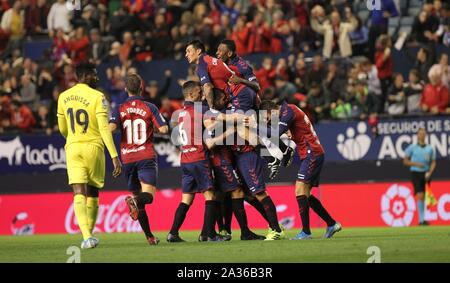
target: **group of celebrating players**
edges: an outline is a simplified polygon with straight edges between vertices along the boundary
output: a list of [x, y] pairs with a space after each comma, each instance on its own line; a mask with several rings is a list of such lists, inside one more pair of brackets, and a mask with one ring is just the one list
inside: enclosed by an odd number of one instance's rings
[[[183, 83], [184, 107], [173, 115], [170, 125], [174, 142], [181, 147], [182, 199], [175, 213], [173, 223], [167, 238], [168, 242], [184, 242], [178, 233], [196, 194], [203, 193], [205, 200], [204, 222], [199, 241], [211, 241], [218, 242], [231, 240], [231, 219], [234, 214], [241, 230], [241, 240], [280, 240], [286, 238], [284, 227], [279, 224], [275, 205], [266, 190], [263, 158], [260, 153], [261, 149], [268, 150], [267, 164], [270, 179], [276, 175], [281, 165], [289, 167], [296, 149], [301, 161], [300, 168], [296, 180], [295, 191], [303, 228], [292, 240], [310, 239], [309, 209], [314, 211], [328, 224], [323, 238], [329, 238], [342, 229], [341, 225], [332, 218], [318, 199], [310, 193], [312, 187], [318, 186], [320, 174], [324, 161], [324, 151], [309, 119], [297, 106], [284, 102], [277, 104], [271, 101], [259, 101], [259, 85], [251, 67], [235, 51], [235, 43], [231, 40], [225, 40], [219, 45], [216, 58], [205, 54], [205, 46], [196, 39], [186, 46], [186, 58], [190, 64], [196, 64], [196, 70], [201, 82], [189, 81]], [[61, 94], [58, 103], [58, 122], [61, 132], [66, 139], [66, 153], [69, 182], [74, 192], [74, 212], [83, 235], [82, 248], [95, 248], [99, 240], [92, 235], [98, 209], [98, 190], [104, 186], [105, 165], [103, 143], [105, 144], [112, 158], [114, 167], [113, 176], [117, 177], [123, 171], [132, 195], [125, 199], [132, 219], [139, 222], [150, 246], [158, 244], [160, 240], [152, 234], [145, 206], [153, 202], [156, 190], [157, 174], [157, 163], [153, 143], [153, 132], [169, 134], [169, 126], [156, 107], [142, 98], [144, 83], [139, 74], [130, 74], [126, 79], [126, 90], [130, 97], [116, 109], [107, 122], [107, 103], [102, 93], [95, 90], [98, 80], [94, 66], [88, 64], [77, 66], [78, 84]], [[244, 200], [254, 207], [268, 222], [269, 232], [264, 237], [249, 230]], [[120, 147], [122, 166], [110, 134], [117, 129], [122, 132]], [[220, 232], [216, 232], [216, 221]]]

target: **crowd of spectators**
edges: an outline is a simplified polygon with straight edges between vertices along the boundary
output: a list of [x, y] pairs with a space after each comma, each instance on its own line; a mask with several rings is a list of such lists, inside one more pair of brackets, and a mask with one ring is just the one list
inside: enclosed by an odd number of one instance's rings
[[[136, 71], [135, 63], [168, 58], [183, 60], [185, 44], [196, 37], [205, 43], [210, 54], [214, 54], [221, 39], [230, 38], [236, 42], [237, 53], [242, 56], [256, 53], [291, 54], [276, 61], [268, 56], [260, 64], [253, 66], [261, 87], [260, 95], [263, 99], [284, 100], [298, 105], [309, 114], [312, 120], [360, 118], [375, 124], [379, 114], [401, 115], [405, 113], [448, 113], [450, 70], [447, 55], [435, 56], [435, 45], [440, 44], [450, 47], [450, 5], [440, 0], [424, 1], [414, 20], [407, 42], [421, 47], [417, 54], [411, 55], [414, 65], [407, 78], [394, 72], [393, 39], [388, 34], [389, 20], [401, 15], [398, 0], [381, 0], [381, 9], [372, 11], [367, 22], [354, 11], [354, 3], [367, 1], [319, 0], [205, 0], [201, 1], [155, 0], [55, 0], [0, 0], [0, 132], [18, 129], [25, 132], [41, 129], [50, 134], [56, 130], [56, 105], [59, 93], [75, 84], [74, 66], [87, 60], [97, 64], [115, 62], [117, 66], [106, 70], [107, 81], [102, 91], [108, 96], [112, 109], [125, 99], [124, 82], [125, 74]], [[166, 117], [181, 106], [181, 102], [168, 98], [168, 88], [173, 81], [171, 72], [166, 70], [164, 86], [154, 81], [146, 82], [144, 97], [158, 106]], [[36, 38], [50, 38], [53, 42], [50, 50], [37, 62], [25, 57], [22, 51], [25, 43]], [[196, 78], [190, 67], [189, 78]], [[306, 54], [316, 54], [306, 59]]]

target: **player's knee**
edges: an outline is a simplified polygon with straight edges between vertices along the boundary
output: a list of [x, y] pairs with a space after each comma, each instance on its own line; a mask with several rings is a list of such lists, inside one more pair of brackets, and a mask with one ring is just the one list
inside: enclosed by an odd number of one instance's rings
[[153, 197], [153, 198], [155, 197], [156, 187], [152, 185], [141, 182], [141, 191], [144, 192], [151, 194]]
[[191, 205], [194, 199], [194, 195], [192, 194], [183, 194], [182, 196], [182, 200], [181, 202], [189, 206]]
[[233, 199], [244, 198], [244, 193], [242, 189], [240, 188], [235, 189], [234, 191], [232, 191], [231, 195]]
[[296, 185], [296, 196], [306, 195], [308, 198], [310, 194], [310, 185], [302, 182], [298, 182], [297, 180]]
[[213, 200], [217, 200], [216, 199], [214, 192], [215, 191], [209, 190], [208, 190], [203, 193], [203, 194], [205, 198], [205, 200], [209, 201]]
[[72, 184], [72, 188], [75, 196], [76, 195], [78, 194], [85, 195], [86, 197], [87, 192], [86, 185], [84, 184]]
[[269, 195], [264, 191], [262, 192], [260, 192], [255, 195], [256, 198], [260, 201], [261, 201]]
[[99, 188], [92, 186], [87, 186], [87, 190], [86, 195], [89, 197], [98, 198], [99, 196]]

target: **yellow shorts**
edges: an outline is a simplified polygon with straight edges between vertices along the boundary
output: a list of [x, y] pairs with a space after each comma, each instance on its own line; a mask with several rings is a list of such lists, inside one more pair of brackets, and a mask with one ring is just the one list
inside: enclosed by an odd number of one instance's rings
[[66, 154], [67, 170], [69, 182], [69, 185], [74, 184], [87, 184], [99, 188], [103, 188], [105, 176], [105, 154], [103, 149], [94, 145], [83, 143], [72, 143], [66, 147]]

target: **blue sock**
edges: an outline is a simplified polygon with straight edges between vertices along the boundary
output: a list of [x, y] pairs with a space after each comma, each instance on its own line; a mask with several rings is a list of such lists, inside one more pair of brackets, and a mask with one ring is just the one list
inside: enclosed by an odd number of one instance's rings
[[422, 200], [418, 200], [417, 203], [419, 218], [419, 223], [420, 223], [424, 222], [425, 210], [425, 202]]

